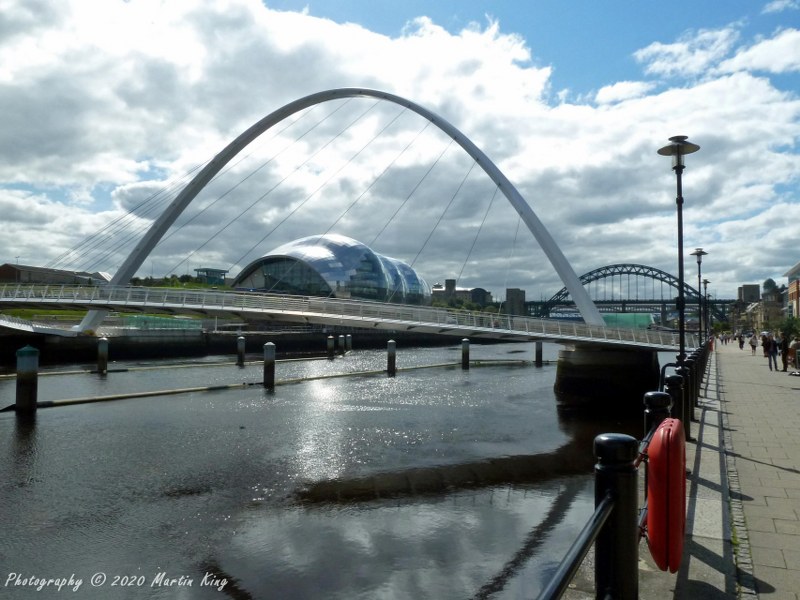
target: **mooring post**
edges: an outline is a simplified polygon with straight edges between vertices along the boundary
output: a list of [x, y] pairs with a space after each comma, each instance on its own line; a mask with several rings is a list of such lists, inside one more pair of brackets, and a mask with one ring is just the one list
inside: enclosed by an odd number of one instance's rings
[[535, 366], [540, 367], [543, 365], [543, 343], [540, 341], [535, 341]]
[[694, 357], [691, 355], [685, 360], [685, 364], [687, 371], [686, 375], [688, 378], [684, 389], [688, 391], [687, 397], [689, 400], [689, 406], [693, 407], [697, 407], [697, 398], [695, 393], [696, 389], [696, 385], [695, 381], [696, 375], [696, 362]]
[[675, 369], [675, 373], [682, 378], [682, 392], [684, 411], [684, 415], [687, 421], [691, 421], [695, 420], [694, 415], [694, 407], [690, 385], [690, 369], [686, 366], [682, 366]]
[[658, 425], [665, 419], [670, 417], [670, 410], [672, 406], [672, 397], [668, 392], [652, 391], [644, 394], [643, 402], [645, 407], [644, 412], [644, 436], [647, 436], [654, 426]]
[[271, 342], [266, 342], [263, 347], [264, 362], [263, 367], [263, 384], [266, 389], [270, 391], [274, 391], [275, 383], [275, 363], [276, 349], [275, 344]]
[[470, 366], [470, 342], [468, 338], [464, 338], [462, 341], [462, 358], [461, 362], [462, 370], [469, 370]]
[[16, 411], [26, 413], [35, 412], [37, 408], [38, 378], [39, 350], [29, 345], [28, 345], [16, 351], [16, 398], [15, 405]]
[[237, 365], [243, 368], [245, 361], [245, 356], [246, 340], [244, 336], [237, 336]]
[[672, 400], [672, 405], [671, 416], [678, 419], [682, 422], [685, 434], [685, 441], [691, 441], [690, 424], [691, 420], [688, 417], [684, 400], [683, 378], [676, 373], [665, 377], [665, 392], [671, 396]]
[[396, 342], [393, 340], [389, 340], [387, 343], [387, 373], [390, 378], [396, 375]]
[[594, 453], [597, 460], [595, 468], [595, 506], [598, 507], [610, 494], [614, 503], [613, 509], [595, 541], [595, 580], [596, 598], [638, 599], [638, 548], [639, 536], [637, 498], [638, 493], [637, 472], [634, 462], [638, 454], [638, 441], [630, 435], [609, 433], [597, 436], [594, 441]]
[[340, 354], [344, 355], [346, 351], [345, 344], [345, 337], [342, 333], [338, 338], [339, 344], [339, 350]]
[[352, 349], [352, 336], [351, 334], [347, 334], [345, 340], [345, 346], [347, 351], [351, 351]]
[[99, 374], [103, 375], [107, 373], [108, 369], [108, 351], [109, 343], [107, 337], [101, 337], [98, 341], [97, 370]]
[[330, 360], [334, 359], [335, 347], [335, 338], [330, 334], [327, 338], [327, 355]]

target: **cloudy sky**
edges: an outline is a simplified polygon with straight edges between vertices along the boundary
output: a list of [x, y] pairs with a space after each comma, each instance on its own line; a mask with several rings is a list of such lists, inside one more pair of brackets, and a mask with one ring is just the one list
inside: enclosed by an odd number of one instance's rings
[[[686, 135], [702, 149], [686, 159], [683, 212], [687, 281], [697, 283], [693, 248], [704, 247], [703, 276], [711, 280], [709, 293], [730, 298], [741, 284], [777, 280], [800, 259], [800, 156], [800, 4], [797, 0], [704, 2], [484, 1], [453, 0], [379, 3], [360, 0], [185, 0], [177, 2], [150, 0], [0, 0], [0, 262], [114, 272], [142, 233], [203, 164], [254, 123], [293, 100], [331, 88], [360, 87], [392, 92], [435, 112], [470, 138], [510, 179], [554, 237], [578, 275], [614, 263], [642, 263], [677, 274], [675, 179], [669, 159], [655, 153], [673, 135]], [[506, 287], [523, 287], [531, 300], [549, 297], [563, 285], [506, 199], [470, 157], [432, 124], [392, 103], [358, 98], [322, 103], [290, 115], [247, 147], [195, 200], [140, 269], [140, 275], [184, 274], [204, 266], [238, 271], [255, 258], [290, 239], [334, 231], [361, 240], [379, 252], [412, 263], [431, 284], [455, 277], [462, 286], [483, 286], [502, 299]]]

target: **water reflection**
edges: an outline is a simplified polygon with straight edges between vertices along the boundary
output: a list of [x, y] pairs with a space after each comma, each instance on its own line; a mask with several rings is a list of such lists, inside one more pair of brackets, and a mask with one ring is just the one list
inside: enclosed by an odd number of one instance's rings
[[[8, 440], [0, 468], [10, 476], [0, 482], [0, 503], [6, 508], [0, 554], [9, 570], [33, 569], [43, 573], [73, 572], [87, 580], [97, 570], [151, 576], [163, 570], [200, 579], [208, 572], [229, 582], [221, 592], [232, 598], [463, 598], [491, 594], [493, 598], [533, 596], [592, 512], [592, 442], [595, 434], [641, 428], [640, 416], [631, 423], [587, 421], [559, 417], [552, 391], [555, 367], [527, 368], [504, 365], [462, 371], [458, 368], [403, 371], [395, 379], [381, 375], [306, 381], [278, 387], [273, 395], [256, 386], [233, 390], [147, 398], [43, 410], [30, 422], [18, 420], [11, 414], [0, 415], [0, 439]], [[41, 379], [47, 399], [116, 393], [126, 389], [160, 389], [261, 378], [259, 368], [200, 367], [111, 374], [105, 379], [87, 376], [60, 376]], [[300, 361], [285, 365], [278, 379], [315, 374], [386, 367], [384, 353], [356, 353], [337, 361]], [[457, 358], [458, 348], [422, 350], [402, 359], [409, 364], [440, 363]], [[505, 358], [521, 350], [533, 357], [533, 346], [509, 345], [473, 348], [473, 358]], [[193, 587], [191, 598], [220, 598], [219, 590]], [[136, 597], [165, 597], [164, 590], [152, 589]], [[87, 590], [88, 597], [110, 597], [101, 590]]]

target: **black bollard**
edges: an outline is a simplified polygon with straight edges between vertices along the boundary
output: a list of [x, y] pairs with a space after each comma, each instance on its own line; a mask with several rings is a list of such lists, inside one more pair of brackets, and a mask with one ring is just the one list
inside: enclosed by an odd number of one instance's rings
[[469, 339], [465, 338], [462, 341], [462, 358], [461, 362], [462, 370], [469, 370], [470, 366], [470, 343]]
[[691, 441], [690, 424], [691, 419], [688, 418], [684, 401], [683, 378], [677, 374], [673, 374], [665, 377], [665, 392], [671, 396], [672, 400], [672, 405], [671, 416], [680, 420], [683, 425], [686, 441]]
[[333, 360], [335, 355], [335, 338], [330, 334], [327, 338], [327, 355], [328, 359]]
[[97, 370], [99, 374], [106, 374], [108, 369], [108, 338], [103, 337], [98, 340], [98, 343]]
[[654, 427], [659, 425], [663, 420], [670, 417], [670, 410], [673, 404], [672, 396], [666, 392], [652, 391], [644, 394], [643, 402], [645, 407], [644, 414], [644, 435], [647, 436]]
[[345, 337], [342, 333], [342, 335], [339, 335], [338, 341], [339, 349], [339, 354], [344, 355], [346, 351], [345, 344]]
[[389, 377], [394, 377], [396, 374], [396, 342], [393, 340], [389, 340], [387, 343], [387, 373]]
[[270, 391], [274, 391], [275, 385], [275, 363], [276, 349], [275, 344], [271, 342], [264, 343], [263, 352], [264, 356], [263, 375], [263, 384], [266, 389]]
[[535, 343], [535, 366], [540, 367], [543, 365], [543, 344], [540, 340]]
[[16, 351], [16, 396], [15, 407], [17, 412], [28, 413], [35, 412], [37, 407], [39, 350], [29, 345], [28, 345]]
[[687, 376], [688, 378], [683, 388], [688, 392], [687, 396], [689, 406], [693, 407], [697, 407], [697, 398], [695, 393], [696, 389], [696, 385], [695, 381], [696, 375], [696, 367], [695, 360], [691, 355], [685, 360], [685, 365], [687, 369]]
[[693, 399], [691, 394], [690, 381], [690, 370], [687, 366], [675, 368], [676, 374], [682, 378], [682, 391], [684, 414], [687, 420], [692, 421], [696, 420], [694, 417], [694, 408]]
[[597, 460], [595, 468], [595, 507], [599, 506], [609, 495], [613, 498], [614, 507], [595, 541], [595, 578], [596, 598], [638, 599], [638, 547], [639, 539], [637, 470], [633, 462], [637, 459], [639, 442], [631, 436], [611, 433], [598, 435], [594, 441], [594, 453]]
[[352, 350], [352, 335], [347, 333], [346, 338], [345, 345], [346, 349], [348, 352]]
[[246, 340], [244, 336], [237, 336], [237, 366], [243, 367], [245, 363], [245, 356]]

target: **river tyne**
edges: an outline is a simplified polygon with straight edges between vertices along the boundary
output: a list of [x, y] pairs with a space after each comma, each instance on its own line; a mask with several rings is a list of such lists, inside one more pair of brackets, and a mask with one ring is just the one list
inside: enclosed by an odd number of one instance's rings
[[[471, 346], [472, 369], [460, 369], [461, 345], [442, 348], [397, 348], [397, 377], [386, 377], [386, 352], [358, 349], [334, 360], [279, 361], [274, 393], [263, 389], [260, 362], [235, 367], [231, 357], [210, 357], [181, 364], [161, 361], [112, 363], [107, 377], [90, 372], [40, 375], [38, 401], [102, 396], [132, 392], [249, 383], [238, 388], [43, 408], [31, 419], [0, 412], [0, 501], [4, 533], [0, 539], [0, 596], [7, 598], [59, 597], [116, 598], [398, 599], [531, 598], [538, 594], [593, 511], [592, 441], [599, 432], [623, 432], [642, 438], [642, 414], [620, 421], [561, 414], [553, 392], [558, 346], [544, 344], [544, 366], [534, 367], [534, 343]], [[0, 408], [15, 403], [15, 380], [0, 379]], [[337, 377], [322, 376], [370, 371], [376, 373]]]

